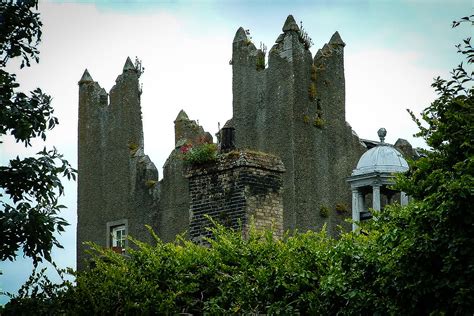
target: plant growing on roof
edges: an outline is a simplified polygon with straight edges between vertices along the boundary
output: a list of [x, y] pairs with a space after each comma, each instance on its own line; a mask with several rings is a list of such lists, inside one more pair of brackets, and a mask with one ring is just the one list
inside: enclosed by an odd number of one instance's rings
[[182, 159], [187, 163], [194, 165], [204, 164], [205, 163], [215, 161], [217, 158], [217, 148], [216, 144], [210, 143], [204, 143], [194, 146], [190, 143], [184, 145], [179, 149], [182, 155]]

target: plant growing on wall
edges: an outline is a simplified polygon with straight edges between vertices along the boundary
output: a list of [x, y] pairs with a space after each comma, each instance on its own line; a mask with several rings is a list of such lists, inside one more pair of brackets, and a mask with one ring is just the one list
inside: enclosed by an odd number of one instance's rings
[[320, 207], [320, 209], [319, 213], [321, 217], [326, 218], [329, 216], [329, 209], [328, 207], [323, 205], [323, 206]]
[[303, 26], [303, 24], [301, 20], [300, 23], [300, 27], [298, 33], [299, 38], [300, 42], [304, 44], [305, 49], [309, 49], [313, 44], [313, 42], [312, 40], [305, 30]]
[[318, 117], [315, 118], [313, 122], [313, 125], [318, 128], [321, 129], [325, 126], [325, 122], [322, 118], [318, 116]]
[[203, 164], [209, 162], [215, 161], [217, 158], [217, 148], [216, 144], [210, 143], [204, 143], [193, 146], [191, 143], [189, 143], [182, 146], [180, 150], [184, 161], [190, 164], [196, 165]]

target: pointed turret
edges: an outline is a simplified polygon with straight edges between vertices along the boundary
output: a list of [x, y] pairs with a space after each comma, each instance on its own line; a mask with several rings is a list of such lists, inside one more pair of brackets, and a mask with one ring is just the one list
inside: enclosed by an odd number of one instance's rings
[[178, 121], [189, 120], [189, 118], [185, 111], [183, 110], [181, 110], [175, 120], [175, 122]]
[[339, 45], [344, 47], [346, 45], [343, 41], [338, 32], [337, 30], [332, 36], [329, 42], [330, 45]]
[[234, 38], [233, 43], [235, 43], [248, 40], [246, 32], [242, 27], [239, 27], [239, 28], [236, 33]]
[[79, 82], [77, 83], [80, 85], [84, 83], [94, 82], [93, 81], [93, 80], [87, 69], [86, 68]]
[[136, 69], [131, 60], [130, 57], [127, 57], [127, 59], [125, 63], [123, 68], [123, 72], [131, 70], [136, 71]]
[[286, 20], [282, 28], [283, 32], [292, 31], [299, 31], [299, 28], [293, 16], [291, 15], [289, 15]]

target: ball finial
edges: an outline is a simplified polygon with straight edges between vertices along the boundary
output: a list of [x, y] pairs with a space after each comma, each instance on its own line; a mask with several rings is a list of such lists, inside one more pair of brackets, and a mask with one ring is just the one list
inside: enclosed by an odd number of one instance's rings
[[384, 128], [380, 128], [377, 133], [380, 139], [380, 142], [383, 143], [384, 143], [385, 137], [387, 133], [386, 129]]

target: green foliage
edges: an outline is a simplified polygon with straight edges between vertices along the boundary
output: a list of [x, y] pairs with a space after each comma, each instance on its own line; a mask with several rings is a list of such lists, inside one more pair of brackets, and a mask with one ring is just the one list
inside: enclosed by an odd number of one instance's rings
[[[76, 286], [61, 286], [50, 285], [42, 289], [42, 295], [20, 297], [7, 304], [4, 314], [9, 315], [11, 311], [24, 311], [34, 305], [39, 315], [54, 300], [54, 310], [65, 310], [72, 314], [163, 314], [186, 313], [202, 314], [253, 313], [318, 313], [332, 310], [332, 291], [333, 281], [325, 279], [324, 275], [334, 269], [333, 264], [340, 265], [336, 261], [326, 264], [334, 249], [335, 241], [327, 236], [325, 231], [318, 233], [310, 232], [293, 236], [285, 236], [284, 240], [276, 240], [271, 232], [250, 231], [248, 238], [243, 238], [241, 232], [229, 230], [216, 223], [212, 239], [208, 239], [209, 247], [198, 245], [179, 237], [172, 243], [164, 243], [157, 238], [154, 246], [131, 239], [137, 249], [130, 249], [128, 258], [92, 244], [94, 268], [76, 274]], [[47, 297], [53, 288], [61, 290], [51, 297]]]
[[30, 58], [38, 62], [38, 56], [39, 52], [36, 46], [39, 44], [42, 34], [41, 29], [42, 23], [39, 18], [39, 14], [31, 9], [37, 8], [37, 1], [29, 1], [9, 0], [0, 2], [0, 9], [2, 20], [0, 27], [0, 67], [5, 67], [10, 58], [21, 57], [22, 59], [20, 67], [30, 66]]
[[303, 121], [306, 125], [307, 124], [310, 122], [310, 119], [308, 115], [304, 115], [303, 117]]
[[321, 206], [319, 211], [319, 215], [324, 218], [327, 218], [329, 215], [329, 208], [326, 206]]
[[[45, 149], [37, 153], [36, 157], [19, 158], [11, 159], [8, 166], [0, 166], [0, 197], [9, 197], [0, 201], [0, 234], [2, 241], [0, 245], [0, 260], [15, 260], [17, 251], [21, 248], [24, 254], [32, 258], [35, 264], [43, 259], [50, 261], [52, 245], [60, 246], [53, 232], [63, 232], [67, 222], [57, 214], [64, 206], [58, 204], [58, 197], [65, 192], [59, 177], [75, 178], [75, 171], [56, 149], [50, 150]], [[31, 145], [31, 139], [37, 137], [46, 140], [46, 131], [53, 129], [59, 120], [52, 114], [51, 97], [45, 94], [38, 88], [31, 92], [31, 97], [15, 90], [20, 86], [15, 82], [16, 76], [0, 68], [0, 136], [9, 134], [27, 147]], [[33, 11], [38, 1], [2, 1], [0, 5], [1, 18], [0, 31], [0, 67], [5, 67], [9, 59], [17, 57], [21, 58], [21, 67], [30, 66], [30, 59], [39, 60], [37, 46], [41, 38], [41, 23], [38, 13]]]
[[47, 268], [42, 268], [39, 272], [36, 266], [26, 282], [19, 290], [17, 295], [7, 294], [11, 300], [5, 307], [0, 306], [0, 313], [3, 315], [58, 315], [65, 314], [64, 301], [67, 291], [73, 288], [73, 284], [67, 279], [68, 275], [72, 275], [75, 273], [70, 269], [58, 269], [56, 265], [52, 263], [61, 280], [59, 284], [51, 281], [48, 277], [46, 272]]
[[131, 142], [129, 142], [128, 147], [130, 151], [130, 153], [133, 157], [136, 154], [139, 148], [139, 145], [135, 143]]
[[157, 181], [155, 180], [146, 180], [145, 182], [145, 186], [150, 189], [156, 186]]
[[325, 122], [322, 118], [318, 116], [318, 117], [315, 118], [313, 122], [313, 125], [318, 128], [321, 129], [325, 126]]
[[197, 165], [215, 161], [217, 158], [217, 148], [216, 144], [210, 143], [204, 143], [194, 146], [188, 145], [186, 150], [181, 150], [183, 156], [183, 160], [188, 163], [193, 165]]

